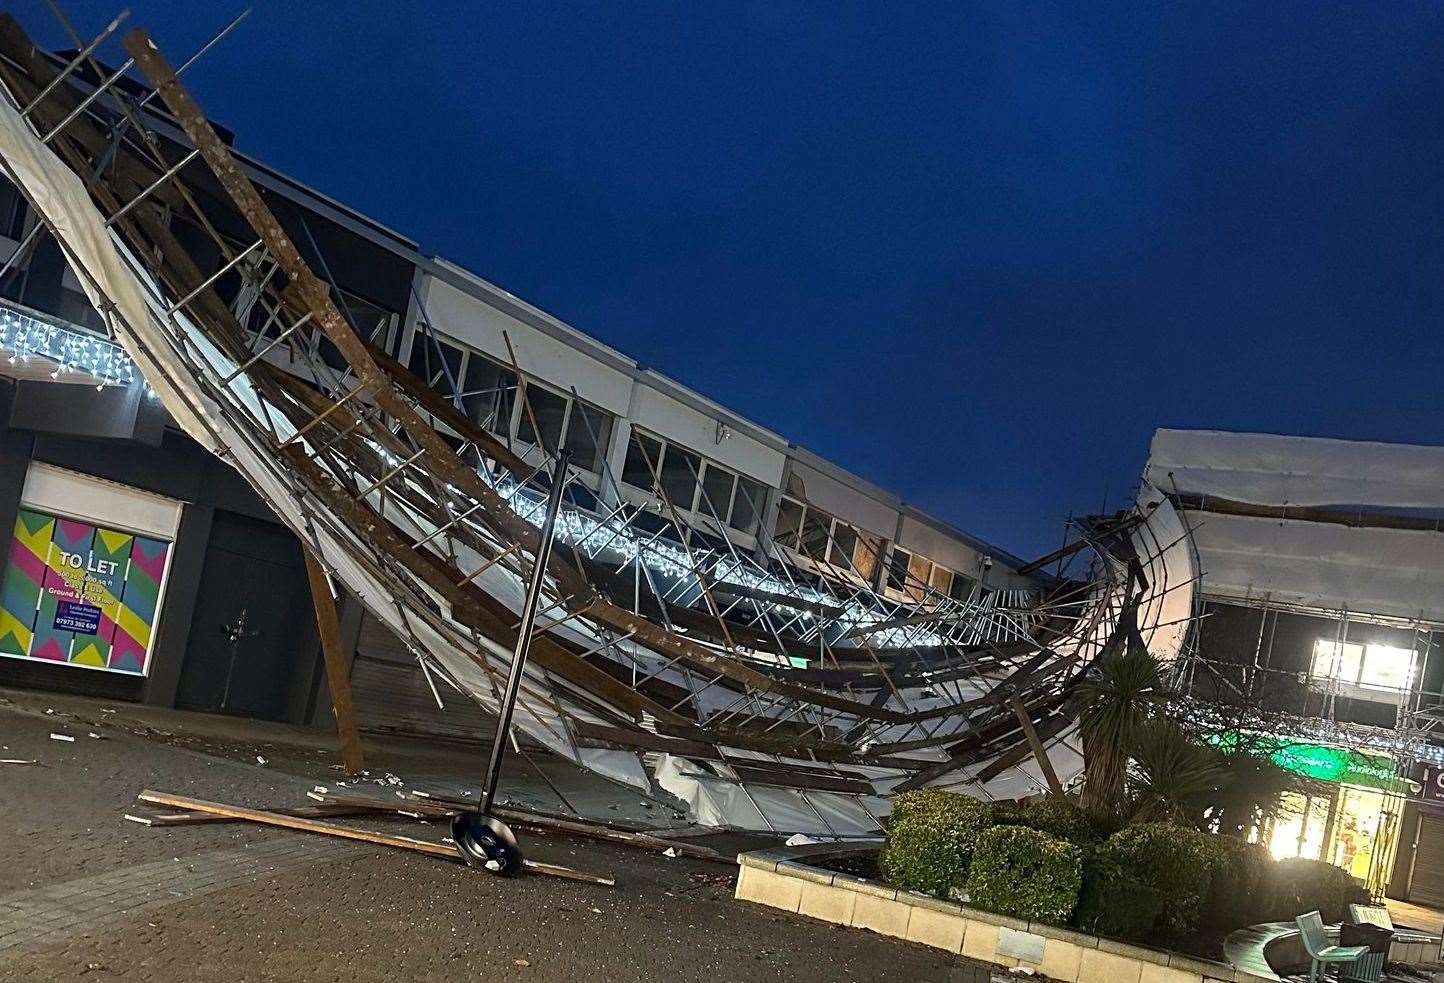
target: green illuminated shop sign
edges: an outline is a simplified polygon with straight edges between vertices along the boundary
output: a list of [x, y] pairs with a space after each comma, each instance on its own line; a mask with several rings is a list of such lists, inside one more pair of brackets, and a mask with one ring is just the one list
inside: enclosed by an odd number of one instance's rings
[[[1285, 738], [1269, 738], [1255, 737], [1255, 746], [1262, 750], [1272, 747], [1268, 757], [1285, 770], [1324, 781], [1389, 790], [1408, 791], [1407, 783], [1397, 777], [1394, 760], [1386, 756], [1371, 754], [1320, 744], [1291, 741]], [[1216, 742], [1225, 746], [1237, 741], [1226, 736]]]

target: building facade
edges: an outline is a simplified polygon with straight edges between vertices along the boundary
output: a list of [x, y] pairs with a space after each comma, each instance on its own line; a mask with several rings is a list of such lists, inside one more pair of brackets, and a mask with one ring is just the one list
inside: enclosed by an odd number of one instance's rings
[[1425, 796], [1444, 749], [1437, 727], [1444, 666], [1444, 448], [1252, 434], [1159, 430], [1154, 436], [1145, 481], [1182, 511], [1197, 552], [1202, 602], [1194, 646], [1177, 670], [1186, 693], [1205, 708], [1251, 720], [1271, 737], [1274, 761], [1309, 780], [1259, 832], [1275, 856], [1322, 859], [1347, 869], [1376, 893], [1444, 906], [1444, 823]]
[[[302, 723], [328, 721], [328, 701], [299, 544], [236, 473], [175, 429], [110, 341], [56, 244], [39, 234], [23, 200], [9, 185], [0, 187], [0, 256], [12, 257], [0, 278], [0, 375], [4, 377], [0, 464], [0, 519], [14, 532], [1, 590], [0, 685], [29, 686]], [[460, 402], [463, 411], [529, 461], [542, 462], [541, 445], [572, 450], [597, 515], [609, 515], [623, 503], [678, 510], [728, 548], [781, 560], [787, 576], [865, 583], [902, 602], [964, 597], [1033, 584], [1016, 573], [1021, 561], [912, 507], [860, 478], [627, 357], [453, 264], [421, 254], [415, 243], [249, 159], [244, 165], [289, 233], [331, 282], [337, 305], [373, 345]], [[455, 696], [443, 701], [411, 652], [356, 604], [342, 601], [343, 636], [362, 725], [375, 730], [468, 737], [482, 726], [479, 713]], [[216, 285], [240, 321], [264, 337], [268, 326], [242, 267]], [[220, 233], [243, 249], [249, 235], [231, 209], [205, 198], [206, 172], [197, 164], [192, 183]], [[167, 218], [176, 237], [201, 254], [208, 240], [179, 211]], [[321, 357], [341, 362], [318, 332], [310, 341]], [[158, 110], [155, 131], [185, 141]], [[264, 357], [304, 376], [277, 347]]]

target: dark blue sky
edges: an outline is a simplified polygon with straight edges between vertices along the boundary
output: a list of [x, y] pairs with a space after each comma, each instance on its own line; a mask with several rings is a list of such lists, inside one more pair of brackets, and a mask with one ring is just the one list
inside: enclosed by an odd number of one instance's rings
[[[1135, 483], [1154, 427], [1204, 427], [1444, 444], [1440, 367], [1444, 346], [1444, 9], [1433, 3], [1032, 3], [472, 4], [256, 2], [256, 13], [188, 76], [204, 108], [238, 133], [238, 145], [637, 358], [932, 511], [1021, 554], [1055, 547], [1066, 514], [1113, 503]], [[242, 6], [131, 0], [134, 15], [178, 63]], [[64, 2], [83, 34], [94, 34], [121, 3]], [[43, 40], [62, 42], [49, 13], [39, 2], [20, 16]]]

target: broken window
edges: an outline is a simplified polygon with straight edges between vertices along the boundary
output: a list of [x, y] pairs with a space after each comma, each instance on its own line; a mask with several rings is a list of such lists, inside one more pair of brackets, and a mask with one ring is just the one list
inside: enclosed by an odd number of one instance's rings
[[465, 412], [476, 424], [505, 437], [510, 437], [516, 380], [512, 371], [476, 352], [469, 352], [464, 373], [462, 401]]
[[796, 550], [798, 546], [798, 539], [802, 524], [805, 509], [803, 505], [792, 499], [784, 497], [780, 500], [778, 515], [773, 538], [778, 544]]
[[894, 547], [890, 560], [887, 573], [886, 586], [895, 591], [902, 592], [906, 588], [908, 568], [912, 557], [911, 553], [899, 547]]
[[573, 463], [589, 471], [600, 472], [610, 440], [613, 421], [612, 415], [601, 409], [573, 398], [566, 428], [565, 448], [573, 453]]
[[852, 571], [854, 567], [854, 556], [858, 543], [858, 535], [856, 530], [848, 524], [839, 520], [834, 523], [831, 546], [829, 553], [829, 561], [844, 571]]

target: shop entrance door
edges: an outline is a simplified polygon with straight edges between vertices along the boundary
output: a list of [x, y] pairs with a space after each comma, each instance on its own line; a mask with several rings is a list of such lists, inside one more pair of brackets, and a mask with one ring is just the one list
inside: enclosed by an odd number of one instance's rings
[[286, 720], [299, 647], [312, 636], [310, 594], [298, 540], [282, 526], [227, 512], [216, 511], [177, 694], [177, 706], [188, 709], [228, 713], [275, 720]]
[[1276, 859], [1299, 857], [1319, 860], [1325, 847], [1329, 807], [1332, 796], [1291, 793], [1284, 794], [1269, 839], [1269, 850]]

